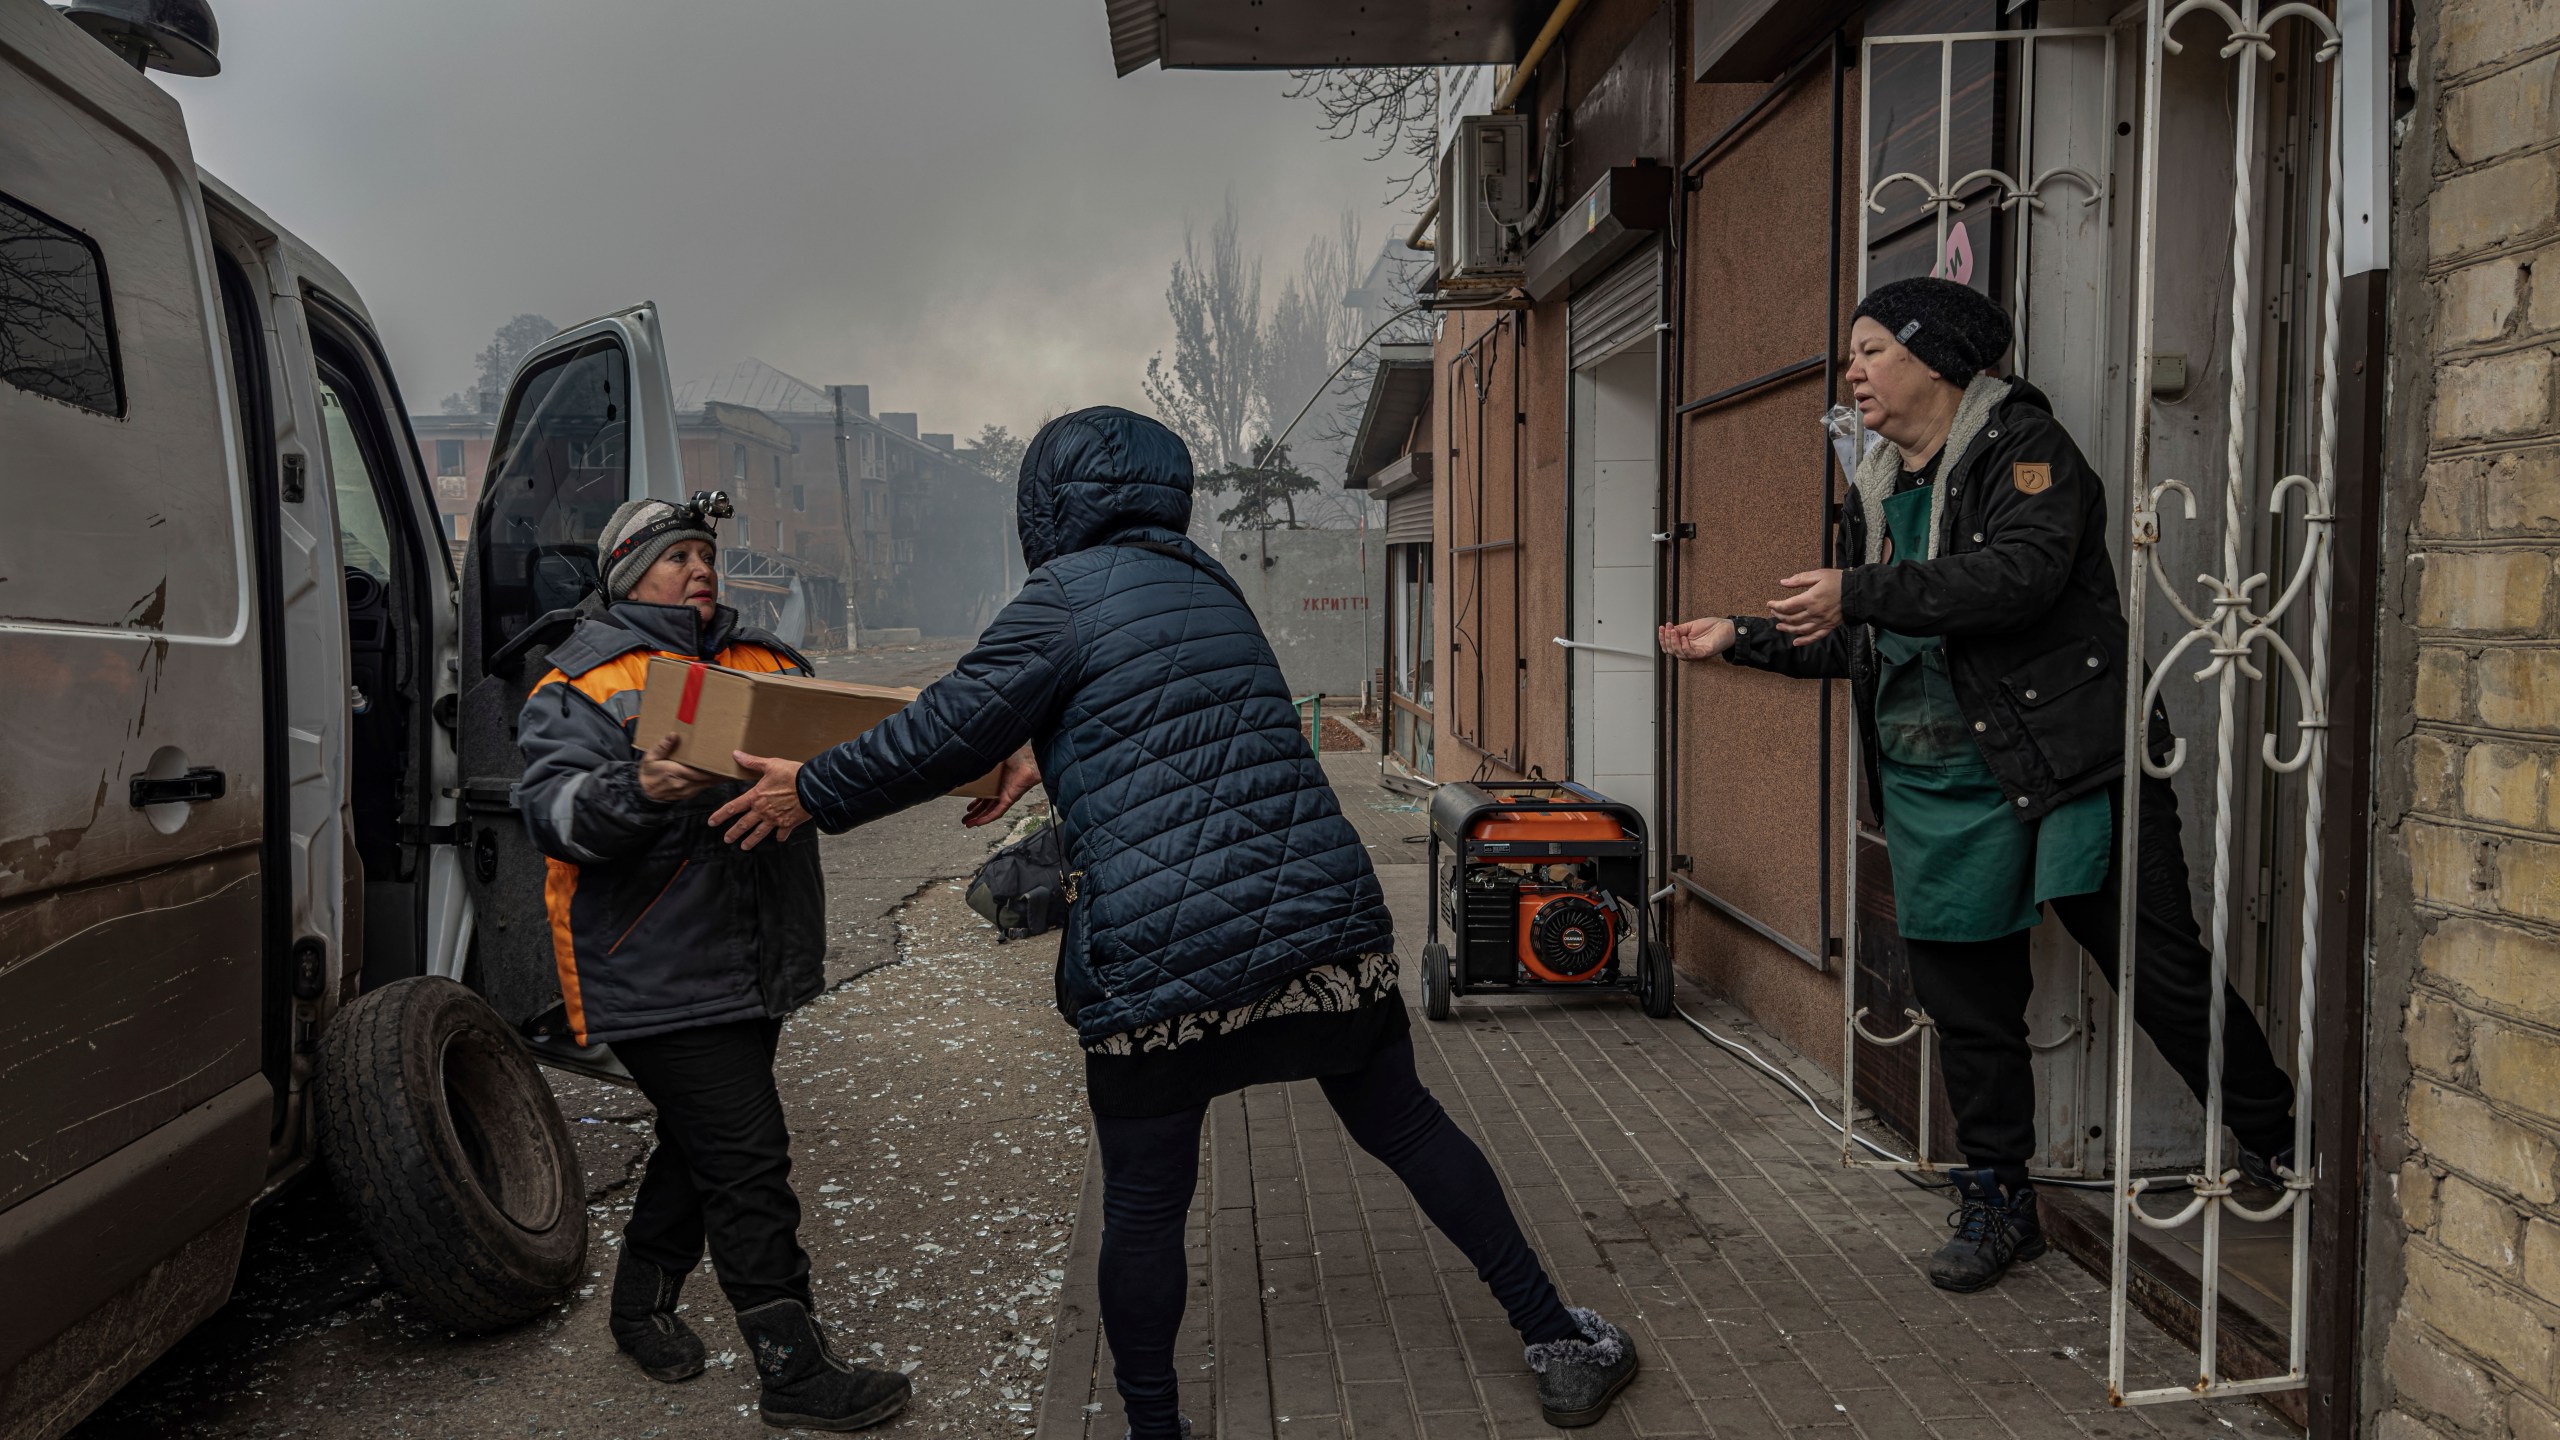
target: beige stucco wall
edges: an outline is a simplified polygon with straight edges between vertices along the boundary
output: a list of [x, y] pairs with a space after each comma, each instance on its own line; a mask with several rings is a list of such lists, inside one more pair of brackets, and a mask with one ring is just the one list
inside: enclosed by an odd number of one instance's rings
[[2443, 0], [2418, 6], [2414, 68], [2419, 98], [2401, 139], [2394, 317], [2394, 403], [2376, 806], [2375, 1119], [2385, 1178], [2368, 1355], [2379, 1349], [2377, 1438], [2560, 1436], [2560, 840], [2560, 300], [2560, 4], [2519, 0]]

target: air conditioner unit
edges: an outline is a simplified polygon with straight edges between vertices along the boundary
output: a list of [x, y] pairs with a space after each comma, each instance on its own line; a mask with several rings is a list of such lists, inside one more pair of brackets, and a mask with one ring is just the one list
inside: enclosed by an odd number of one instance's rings
[[1530, 128], [1526, 115], [1471, 115], [1460, 120], [1456, 138], [1441, 160], [1440, 205], [1435, 244], [1442, 286], [1473, 284], [1517, 284], [1523, 273], [1523, 246], [1516, 226], [1528, 216], [1534, 172], [1529, 152]]

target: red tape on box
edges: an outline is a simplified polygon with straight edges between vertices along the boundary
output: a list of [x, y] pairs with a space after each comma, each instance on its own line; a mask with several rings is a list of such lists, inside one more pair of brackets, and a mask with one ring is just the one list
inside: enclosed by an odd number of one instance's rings
[[678, 722], [689, 726], [694, 723], [707, 667], [705, 663], [696, 661], [689, 666], [680, 698], [677, 714]]

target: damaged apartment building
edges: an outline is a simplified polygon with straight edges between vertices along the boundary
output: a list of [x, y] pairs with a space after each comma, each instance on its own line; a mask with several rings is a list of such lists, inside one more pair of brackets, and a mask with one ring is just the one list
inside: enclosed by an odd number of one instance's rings
[[[920, 433], [915, 412], [872, 413], [868, 385], [815, 386], [751, 358], [711, 377], [679, 386], [676, 397], [682, 467], [686, 488], [726, 490], [736, 511], [722, 535], [723, 594], [751, 620], [811, 649], [839, 649], [873, 638], [974, 637], [1022, 573], [1011, 523], [1010, 485], [986, 474], [944, 433]], [[499, 416], [482, 414], [411, 416], [411, 425], [453, 547], [464, 546]]]
[[1849, 688], [1658, 656], [1657, 623], [1763, 610], [1784, 575], [1828, 565], [1857, 429], [1824, 422], [1843, 400], [1849, 312], [1877, 284], [1935, 273], [1994, 297], [2017, 323], [2005, 371], [2034, 381], [2106, 482], [2108, 539], [2133, 634], [2121, 673], [2146, 677], [2185, 745], [2173, 762], [2195, 908], [2216, 956], [2307, 1097], [2310, 1155], [2272, 1205], [2202, 1175], [2207, 1117], [2127, 1020], [2118, 993], [2052, 921], [2033, 937], [2040, 1155], [2046, 1223], [2064, 1249], [2190, 1345], [2181, 1358], [2108, 1357], [2117, 1404], [2251, 1393], [2318, 1436], [2560, 1436], [2560, 388], [2560, 304], [2545, 256], [2560, 255], [2560, 7], [2484, 0], [1528, 0], [1408, 7], [1390, 20], [1354, 3], [1108, 0], [1118, 68], [1430, 67], [1439, 81], [1439, 189], [1412, 237], [1437, 338], [1380, 365], [1352, 472], [1387, 497], [1389, 748], [1415, 782], [1573, 780], [1642, 811], [1651, 837], [1654, 919], [1683, 975], [1829, 1070], [1825, 1110], [1861, 1116], [1843, 1164], [1944, 1166], [1954, 1148], [1898, 933], [1879, 819], [1863, 802]]

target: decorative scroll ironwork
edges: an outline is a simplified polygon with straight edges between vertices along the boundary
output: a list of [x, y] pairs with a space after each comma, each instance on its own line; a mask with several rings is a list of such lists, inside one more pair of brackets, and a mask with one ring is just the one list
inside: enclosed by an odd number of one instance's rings
[[[2141, 1203], [2156, 1178], [2132, 1175], [2134, 994], [2138, 979], [2134, 865], [2124, 865], [2117, 995], [2109, 1383], [2112, 1403], [2128, 1405], [2299, 1388], [2305, 1384], [2312, 1153], [2308, 1104], [2297, 1104], [2292, 1166], [2277, 1170], [2285, 1189], [2275, 1204], [2252, 1210], [2233, 1197], [2238, 1170], [2224, 1166], [2222, 1075], [2234, 889], [2232, 854], [2238, 797], [2239, 686], [2279, 667], [2296, 702], [2295, 746], [2285, 755], [2273, 730], [2259, 736], [2259, 759], [2274, 773], [2319, 772], [2326, 748], [2342, 227], [2339, 132], [2342, 86], [2330, 86], [2319, 352], [2319, 425], [2315, 474], [2287, 474], [2266, 492], [2265, 511], [2282, 526], [2295, 493], [2302, 495], [2301, 552], [2281, 590], [2269, 598], [2270, 575], [2243, 572], [2253, 477], [2247, 462], [2250, 354], [2258, 320], [2251, 291], [2258, 239], [2253, 188], [2262, 106], [2256, 66], [2275, 61], [2274, 26], [2294, 19], [2320, 32], [2316, 58], [2326, 62], [2340, 50], [2339, 32], [2323, 13], [2292, 0], [2261, 13], [2257, 0], [2184, 0], [2164, 13], [2162, 0], [2148, 0], [2137, 272], [2134, 456], [2127, 597], [2131, 675], [2144, 668], [2143, 600], [2152, 586], [2186, 627], [2127, 701], [2125, 743], [2149, 775], [2166, 778], [2182, 770], [2189, 754], [2182, 738], [2157, 762], [2148, 751], [2145, 721], [2164, 684], [2192, 650], [2206, 657], [2188, 678], [2215, 686], [2209, 1049], [2203, 1160], [2184, 1205], [2164, 1216]], [[2160, 562], [2162, 501], [2175, 493], [2187, 521], [2198, 512], [2195, 489], [2173, 477], [2150, 482], [2149, 378], [2156, 285], [2162, 56], [2184, 51], [2171, 31], [2198, 10], [2221, 18], [2227, 35], [2219, 55], [2238, 64], [2233, 112], [2232, 285], [2220, 572], [2199, 575], [2201, 609], [2173, 585]], [[2202, 1260], [2196, 1378], [2188, 1385], [2128, 1391], [2125, 1378], [2131, 1226], [2167, 1231], [2200, 1224]], [[2284, 1373], [2233, 1380], [2220, 1377], [2218, 1347], [2223, 1219], [2228, 1214], [2249, 1221], [2292, 1220], [2288, 1362]], [[2312, 1010], [2316, 982], [2323, 790], [2304, 785], [2303, 910], [2298, 953], [2297, 1088], [2307, 1092], [2312, 1079]], [[2278, 628], [2307, 598], [2310, 658], [2307, 666]], [[2118, 843], [2131, 855], [2138, 838], [2139, 786], [2126, 785]]]

